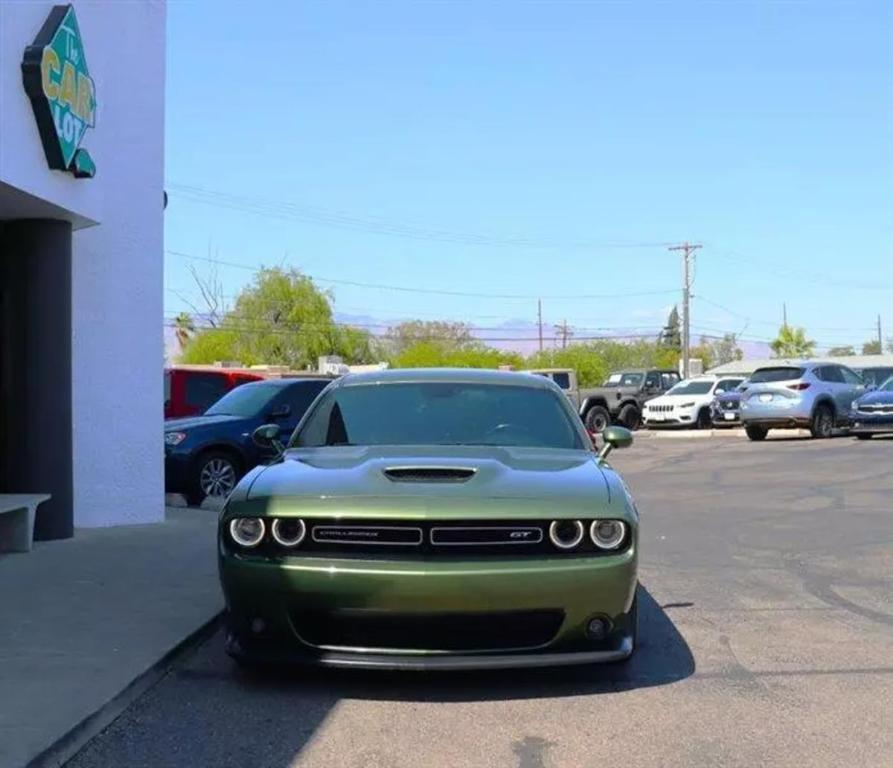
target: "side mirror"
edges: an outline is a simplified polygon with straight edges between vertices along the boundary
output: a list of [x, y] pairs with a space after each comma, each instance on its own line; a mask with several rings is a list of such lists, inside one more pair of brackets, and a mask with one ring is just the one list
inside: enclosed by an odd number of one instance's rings
[[720, 388], [718, 389], [716, 389], [714, 393], [716, 395], [720, 395], [725, 393], [725, 390]]
[[633, 441], [633, 436], [630, 430], [619, 426], [610, 426], [602, 432], [602, 437], [604, 441], [604, 445], [598, 455], [600, 460], [604, 461], [613, 448], [626, 448], [632, 445]]
[[252, 434], [252, 439], [255, 444], [263, 448], [274, 448], [277, 453], [283, 453], [284, 447], [278, 438], [280, 433], [280, 427], [276, 424], [265, 424], [256, 428]]
[[270, 412], [269, 418], [276, 419], [280, 419], [288, 417], [291, 413], [291, 409], [288, 404], [284, 404], [279, 406]]

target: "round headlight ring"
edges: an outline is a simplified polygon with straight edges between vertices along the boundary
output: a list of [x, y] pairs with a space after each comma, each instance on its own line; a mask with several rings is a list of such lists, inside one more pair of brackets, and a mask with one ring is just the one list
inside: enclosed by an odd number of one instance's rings
[[[576, 548], [583, 540], [585, 530], [582, 522], [578, 520], [556, 520], [551, 522], [549, 529], [549, 537], [552, 544], [559, 549], [567, 551]], [[573, 538], [569, 539], [563, 539], [559, 538], [559, 527], [567, 524], [573, 525], [575, 530]]]
[[[289, 548], [298, 546], [304, 539], [306, 535], [306, 526], [303, 520], [299, 518], [277, 518], [272, 521], [271, 529], [272, 537], [279, 545]], [[287, 527], [291, 524], [295, 524], [297, 528], [290, 536]]]
[[258, 546], [263, 539], [266, 527], [262, 518], [234, 518], [229, 525], [229, 532], [232, 539], [235, 543], [244, 548], [252, 548]]
[[[608, 550], [613, 550], [618, 548], [622, 544], [626, 537], [627, 526], [623, 521], [617, 520], [594, 520], [590, 526], [590, 537], [592, 541], [599, 549]], [[607, 536], [605, 531], [600, 531], [600, 528], [610, 526], [609, 532]]]

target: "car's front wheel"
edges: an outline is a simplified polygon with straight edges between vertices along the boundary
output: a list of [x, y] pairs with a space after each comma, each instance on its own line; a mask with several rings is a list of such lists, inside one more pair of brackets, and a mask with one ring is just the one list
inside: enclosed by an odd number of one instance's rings
[[710, 413], [709, 408], [705, 407], [699, 411], [696, 424], [698, 429], [709, 429], [712, 425], [712, 419]]
[[602, 433], [610, 424], [610, 415], [607, 409], [599, 405], [591, 407], [586, 413], [584, 420], [586, 428], [592, 433]]
[[857, 439], [862, 440], [867, 440], [871, 438], [872, 437], [871, 433], [856, 433], [856, 435]]
[[761, 441], [765, 439], [768, 433], [768, 429], [767, 428], [754, 425], [750, 425], [744, 428], [748, 438], [753, 441]]
[[207, 451], [199, 456], [193, 471], [193, 489], [187, 497], [188, 502], [200, 504], [205, 498], [225, 499], [235, 487], [241, 473], [240, 466], [237, 460], [229, 453], [222, 451]]
[[637, 430], [641, 424], [641, 414], [639, 410], [635, 405], [627, 404], [621, 410], [618, 417], [619, 424], [630, 430]]
[[834, 415], [832, 409], [827, 405], [821, 403], [816, 409], [813, 415], [810, 427], [810, 431], [813, 438], [822, 439], [831, 437], [834, 425]]

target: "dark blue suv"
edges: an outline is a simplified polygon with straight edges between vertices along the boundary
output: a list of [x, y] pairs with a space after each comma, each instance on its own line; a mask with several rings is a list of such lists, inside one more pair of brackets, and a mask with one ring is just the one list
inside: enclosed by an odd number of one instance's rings
[[165, 487], [167, 492], [183, 494], [190, 505], [199, 505], [207, 496], [225, 498], [244, 474], [255, 466], [275, 458], [273, 449], [260, 447], [251, 437], [257, 427], [267, 423], [279, 423], [282, 435], [289, 436], [309, 406], [333, 378], [321, 377], [272, 379], [240, 385], [226, 394], [200, 416], [166, 420], [165, 425]]

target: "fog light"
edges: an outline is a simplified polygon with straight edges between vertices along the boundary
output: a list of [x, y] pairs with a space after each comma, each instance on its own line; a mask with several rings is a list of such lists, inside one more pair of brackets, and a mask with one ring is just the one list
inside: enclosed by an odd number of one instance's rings
[[607, 619], [600, 617], [595, 617], [589, 620], [586, 630], [586, 632], [589, 638], [595, 640], [603, 640], [608, 636], [610, 629], [610, 623]]
[[549, 528], [549, 537], [553, 545], [562, 550], [569, 550], [578, 546], [582, 541], [584, 534], [584, 527], [581, 521], [577, 520], [552, 521]]

